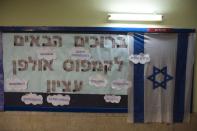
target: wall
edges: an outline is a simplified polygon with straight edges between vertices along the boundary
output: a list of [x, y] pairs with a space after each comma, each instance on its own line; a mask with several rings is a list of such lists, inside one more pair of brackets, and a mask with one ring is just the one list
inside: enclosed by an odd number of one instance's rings
[[126, 114], [105, 114], [77, 113], [53, 113], [47, 112], [47, 113], [25, 112], [3, 112], [5, 113], [0, 113], [0, 131], [196, 131], [197, 127], [197, 115], [192, 115], [190, 123], [178, 124], [130, 124], [126, 122]]
[[[195, 11], [197, 3], [197, 0], [137, 0], [139, 1], [131, 0], [0, 0], [0, 26], [157, 26], [178, 27], [197, 28], [197, 12]], [[197, 115], [193, 114], [191, 124], [179, 124], [173, 125], [153, 124], [148, 125], [140, 124], [135, 124], [133, 125], [126, 123], [126, 114], [101, 114], [71, 113], [73, 114], [65, 113], [47, 113], [25, 112], [5, 112], [0, 114], [0, 131], [9, 130], [27, 131], [28, 130], [54, 130], [58, 127], [58, 131], [63, 129], [74, 130], [82, 129], [83, 130], [133, 130], [144, 130], [144, 128], [148, 130], [186, 130], [192, 130], [197, 129]], [[107, 12], [155, 12], [165, 14], [163, 23], [143, 23], [139, 24], [131, 23], [124, 23], [120, 24], [116, 23], [110, 23], [106, 21], [107, 16]], [[196, 77], [195, 81], [194, 106], [194, 111], [197, 112], [197, 86]], [[197, 65], [196, 63], [195, 74], [197, 75]]]
[[139, 1], [133, 0], [88, 0], [37, 0], [31, 1], [33, 0], [0, 0], [0, 25], [20, 25], [22, 26], [27, 25], [42, 26], [40, 25], [49, 26], [107, 26], [118, 25], [114, 23], [110, 24], [106, 20], [108, 12], [145, 12], [150, 13], [152, 12], [161, 13], [165, 15], [163, 23], [156, 23], [159, 25], [163, 25], [177, 27], [197, 27], [196, 20], [197, 22], [197, 13], [195, 10], [196, 0], [137, 0]]

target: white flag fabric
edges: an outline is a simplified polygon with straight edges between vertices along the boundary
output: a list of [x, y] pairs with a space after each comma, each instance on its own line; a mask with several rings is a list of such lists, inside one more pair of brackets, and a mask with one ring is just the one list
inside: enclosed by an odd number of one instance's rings
[[138, 122], [142, 122], [146, 123], [151, 122], [164, 122], [168, 123], [179, 122], [189, 122], [191, 100], [193, 73], [194, 58], [194, 54], [195, 34], [183, 32], [184, 33], [134, 33], [131, 38], [130, 51], [129, 49], [130, 55], [148, 54], [150, 58], [150, 62], [143, 64], [130, 62], [130, 70], [133, 72], [131, 78], [133, 82], [132, 87], [128, 91], [128, 103], [129, 113], [128, 120], [133, 123]]

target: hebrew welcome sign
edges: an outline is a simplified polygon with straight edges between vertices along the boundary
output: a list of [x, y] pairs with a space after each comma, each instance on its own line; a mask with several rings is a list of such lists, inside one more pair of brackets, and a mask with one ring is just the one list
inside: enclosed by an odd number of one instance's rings
[[[30, 106], [37, 106], [48, 105], [58, 107], [68, 106], [72, 105], [72, 102], [79, 101], [84, 98], [76, 98], [74, 97], [85, 96], [84, 101], [88, 103], [93, 95], [99, 97], [101, 102], [110, 104], [113, 106], [121, 105], [120, 100], [124, 103], [127, 93], [128, 86], [131, 86], [131, 79], [128, 79], [129, 73], [129, 53], [128, 49], [130, 38], [128, 35], [108, 34], [84, 34], [76, 33], [78, 34], [66, 33], [2, 33], [3, 53], [4, 81], [4, 89], [7, 99], [11, 101], [14, 98], [15, 104]], [[99, 102], [96, 97], [94, 102]], [[8, 96], [12, 94], [12, 99]]]

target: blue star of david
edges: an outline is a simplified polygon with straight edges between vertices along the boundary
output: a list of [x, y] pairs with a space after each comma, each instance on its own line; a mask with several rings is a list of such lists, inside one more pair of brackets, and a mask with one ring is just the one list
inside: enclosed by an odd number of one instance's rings
[[[147, 79], [148, 79], [153, 82], [153, 89], [155, 89], [159, 87], [163, 87], [161, 88], [166, 89], [167, 83], [169, 81], [173, 79], [173, 77], [168, 74], [167, 71], [167, 66], [166, 66], [161, 69], [157, 68], [158, 67], [153, 66], [153, 74], [148, 77]], [[156, 76], [160, 74], [161, 73], [162, 74], [164, 78], [163, 79], [162, 81], [158, 81], [156, 78]]]

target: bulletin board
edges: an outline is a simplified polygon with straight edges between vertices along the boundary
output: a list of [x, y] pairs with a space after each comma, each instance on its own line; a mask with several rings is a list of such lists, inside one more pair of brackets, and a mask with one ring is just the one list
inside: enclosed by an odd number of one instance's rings
[[[132, 85], [132, 76], [131, 64], [128, 57], [131, 55], [130, 47], [131, 37], [133, 33], [160, 32], [172, 32], [177, 31], [172, 29], [160, 29], [138, 28], [132, 28], [88, 27], [0, 27], [1, 63], [0, 61], [1, 81], [1, 102], [3, 105], [4, 110], [42, 111], [60, 111], [83, 112], [127, 112], [127, 91]], [[181, 30], [185, 32], [189, 30]]]

